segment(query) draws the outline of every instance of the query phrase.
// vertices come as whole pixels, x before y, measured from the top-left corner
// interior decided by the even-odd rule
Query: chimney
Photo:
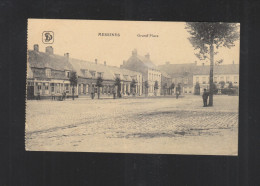
[[[197,65],[197,61],[195,61],[195,65]]]
[[[104,61],[104,66],[106,66],[106,61]]]
[[[39,52],[39,45],[38,44],[34,44],[34,46],[33,47],[35,52]]]
[[[166,64],[167,65],[169,65],[171,63],[167,61]]]
[[[144,56],[148,59],[150,59],[150,54],[148,53]]]
[[[95,59],[95,63],[96,65],[98,60],[96,59]]]
[[[65,53],[64,56],[65,57],[68,59],[69,59],[69,53]]]
[[[202,66],[204,66],[204,63],[202,63]]]
[[[234,61],[233,59],[233,63],[234,65]]]
[[[47,46],[46,49],[46,53],[50,55],[51,54],[53,54],[53,47],[51,46]]]
[[[132,52],[133,57],[134,56],[137,56],[137,50],[135,48]]]

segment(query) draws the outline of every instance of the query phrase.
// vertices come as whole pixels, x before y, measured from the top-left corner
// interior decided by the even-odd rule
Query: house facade
[[[33,50],[28,50],[27,75],[27,99],[35,99],[38,95],[42,98],[50,98],[53,96],[61,96],[64,91],[67,96],[72,96],[73,88],[70,83],[70,77],[72,72],[76,72],[78,80],[77,84],[74,88],[74,94],[76,97],[81,96],[89,96],[93,93],[98,93],[99,89],[101,95],[113,96],[113,92],[120,92],[120,96],[128,96],[131,94],[138,95],[142,95],[142,85],[143,77],[141,73],[113,66],[108,66],[105,62],[101,64],[96,60],[93,62],[71,58],[67,52],[62,56],[54,54],[54,49],[50,46],[46,47],[45,52],[39,52],[39,47],[36,43]],[[96,86],[98,77],[103,79],[101,87]],[[120,86],[115,86],[115,81],[118,77],[120,81]]]
[[[48,98],[54,95],[61,95],[65,90],[68,96],[72,96],[72,88],[69,80],[71,72],[75,70],[69,62],[67,54],[63,56],[55,55],[52,46],[47,46],[44,53],[39,51],[39,47],[36,43],[33,50],[28,50],[27,71],[27,99],[33,99],[37,96],[40,96],[42,98]],[[75,88],[75,94],[77,97],[77,91]]]
[[[227,88],[231,82],[234,87],[239,87],[239,64],[230,64],[228,65],[216,65],[214,66],[213,75],[213,81],[216,85],[218,89],[225,88]],[[196,84],[199,85],[200,89],[199,92],[201,93],[205,89],[209,90],[209,78],[210,66],[208,65],[203,65],[201,66],[197,66],[197,67],[194,72],[193,80],[194,90],[196,89]]]
[[[84,95],[88,96],[92,93],[98,93],[97,80],[98,78],[102,78],[103,82],[102,83],[102,87],[100,87],[100,94],[108,96],[112,96],[113,92],[117,92],[117,89],[120,88],[120,94],[123,96],[127,96],[131,94],[140,95],[143,93],[141,88],[142,84],[142,74],[137,72],[125,69],[122,69],[118,67],[112,66],[107,65],[106,61],[100,64],[96,58],[94,62],[74,59],[70,59],[71,64],[76,71],[78,76],[78,91],[79,97]],[[120,86],[115,86],[115,82],[116,78],[120,78]],[[132,81],[136,83],[131,86]]]
[[[127,69],[133,71],[138,72],[142,74],[142,86],[140,86],[140,91],[141,89],[143,93],[150,95],[149,96],[155,95],[159,95],[161,91],[161,72],[151,60],[149,54],[148,54],[144,56],[140,56],[137,52],[138,51],[133,49],[132,54],[128,60],[123,62],[123,65],[121,65],[121,69]]]

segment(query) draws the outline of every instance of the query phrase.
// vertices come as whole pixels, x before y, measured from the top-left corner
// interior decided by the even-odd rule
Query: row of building
[[[35,43],[34,49],[28,51],[27,76],[27,98],[32,99],[39,95],[42,97],[50,97],[54,95],[60,95],[65,91],[68,96],[72,95],[72,87],[70,84],[70,77],[72,72],[76,72],[78,80],[74,92],[76,96],[88,96],[92,93],[98,93],[98,88],[96,84],[99,77],[103,78],[102,86],[100,89],[100,93],[109,96],[113,94],[118,87],[119,86],[115,86],[115,80],[120,79],[121,86],[119,88],[122,96],[126,96],[133,94],[140,96],[144,94],[150,96],[168,94],[173,94],[176,92],[176,88],[179,87],[179,92],[186,94],[193,94],[196,82],[197,83],[201,84],[201,89],[208,88],[209,66],[199,66],[195,63],[187,64],[174,64],[166,63],[165,65],[157,66],[154,63],[150,58],[149,54],[142,56],[137,53],[137,50],[133,50],[131,55],[128,60],[124,61],[122,65],[118,67],[107,65],[106,61],[100,63],[96,58],[94,62],[70,58],[69,53],[65,53],[64,56],[56,55],[52,46],[47,46],[44,53],[39,51],[39,46]],[[225,65],[215,66],[214,73],[214,81],[217,83],[221,81],[231,82],[235,85],[239,86],[239,67],[236,63],[232,65]],[[135,82],[133,88],[132,82]],[[173,85],[175,85],[173,90]]]

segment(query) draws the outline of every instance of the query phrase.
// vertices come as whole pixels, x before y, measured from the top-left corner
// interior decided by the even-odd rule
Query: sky
[[[189,34],[185,28],[185,22],[169,22],[147,21],[116,21],[78,20],[44,19],[28,19],[28,49],[32,50],[34,44],[38,44],[40,51],[44,52],[46,46],[52,46],[54,49],[54,53],[58,55],[63,55],[68,52],[72,58],[80,59],[88,61],[94,61],[96,58],[100,64],[106,61],[107,65],[115,66],[119,66],[132,55],[132,51],[136,49],[139,55],[145,56],[148,52],[155,65],[162,65],[168,62],[173,64],[194,63],[196,60],[198,64],[204,63],[209,65],[209,61],[200,61],[194,54],[196,52],[188,40]],[[223,59],[223,64],[239,63],[239,41],[237,41],[232,49],[224,48],[219,49],[219,53],[215,56],[215,60]],[[45,31],[52,31],[54,34],[54,40],[53,44],[44,44],[42,41],[42,33]],[[120,37],[110,36],[98,36],[99,33],[116,33],[120,34]],[[140,35],[156,35],[159,37],[137,37]]]

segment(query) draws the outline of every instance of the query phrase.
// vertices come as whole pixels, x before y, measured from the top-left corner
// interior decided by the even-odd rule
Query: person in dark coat
[[[206,107],[207,106],[207,102],[209,94],[206,90],[205,88],[202,96],[203,100],[203,107]]]

